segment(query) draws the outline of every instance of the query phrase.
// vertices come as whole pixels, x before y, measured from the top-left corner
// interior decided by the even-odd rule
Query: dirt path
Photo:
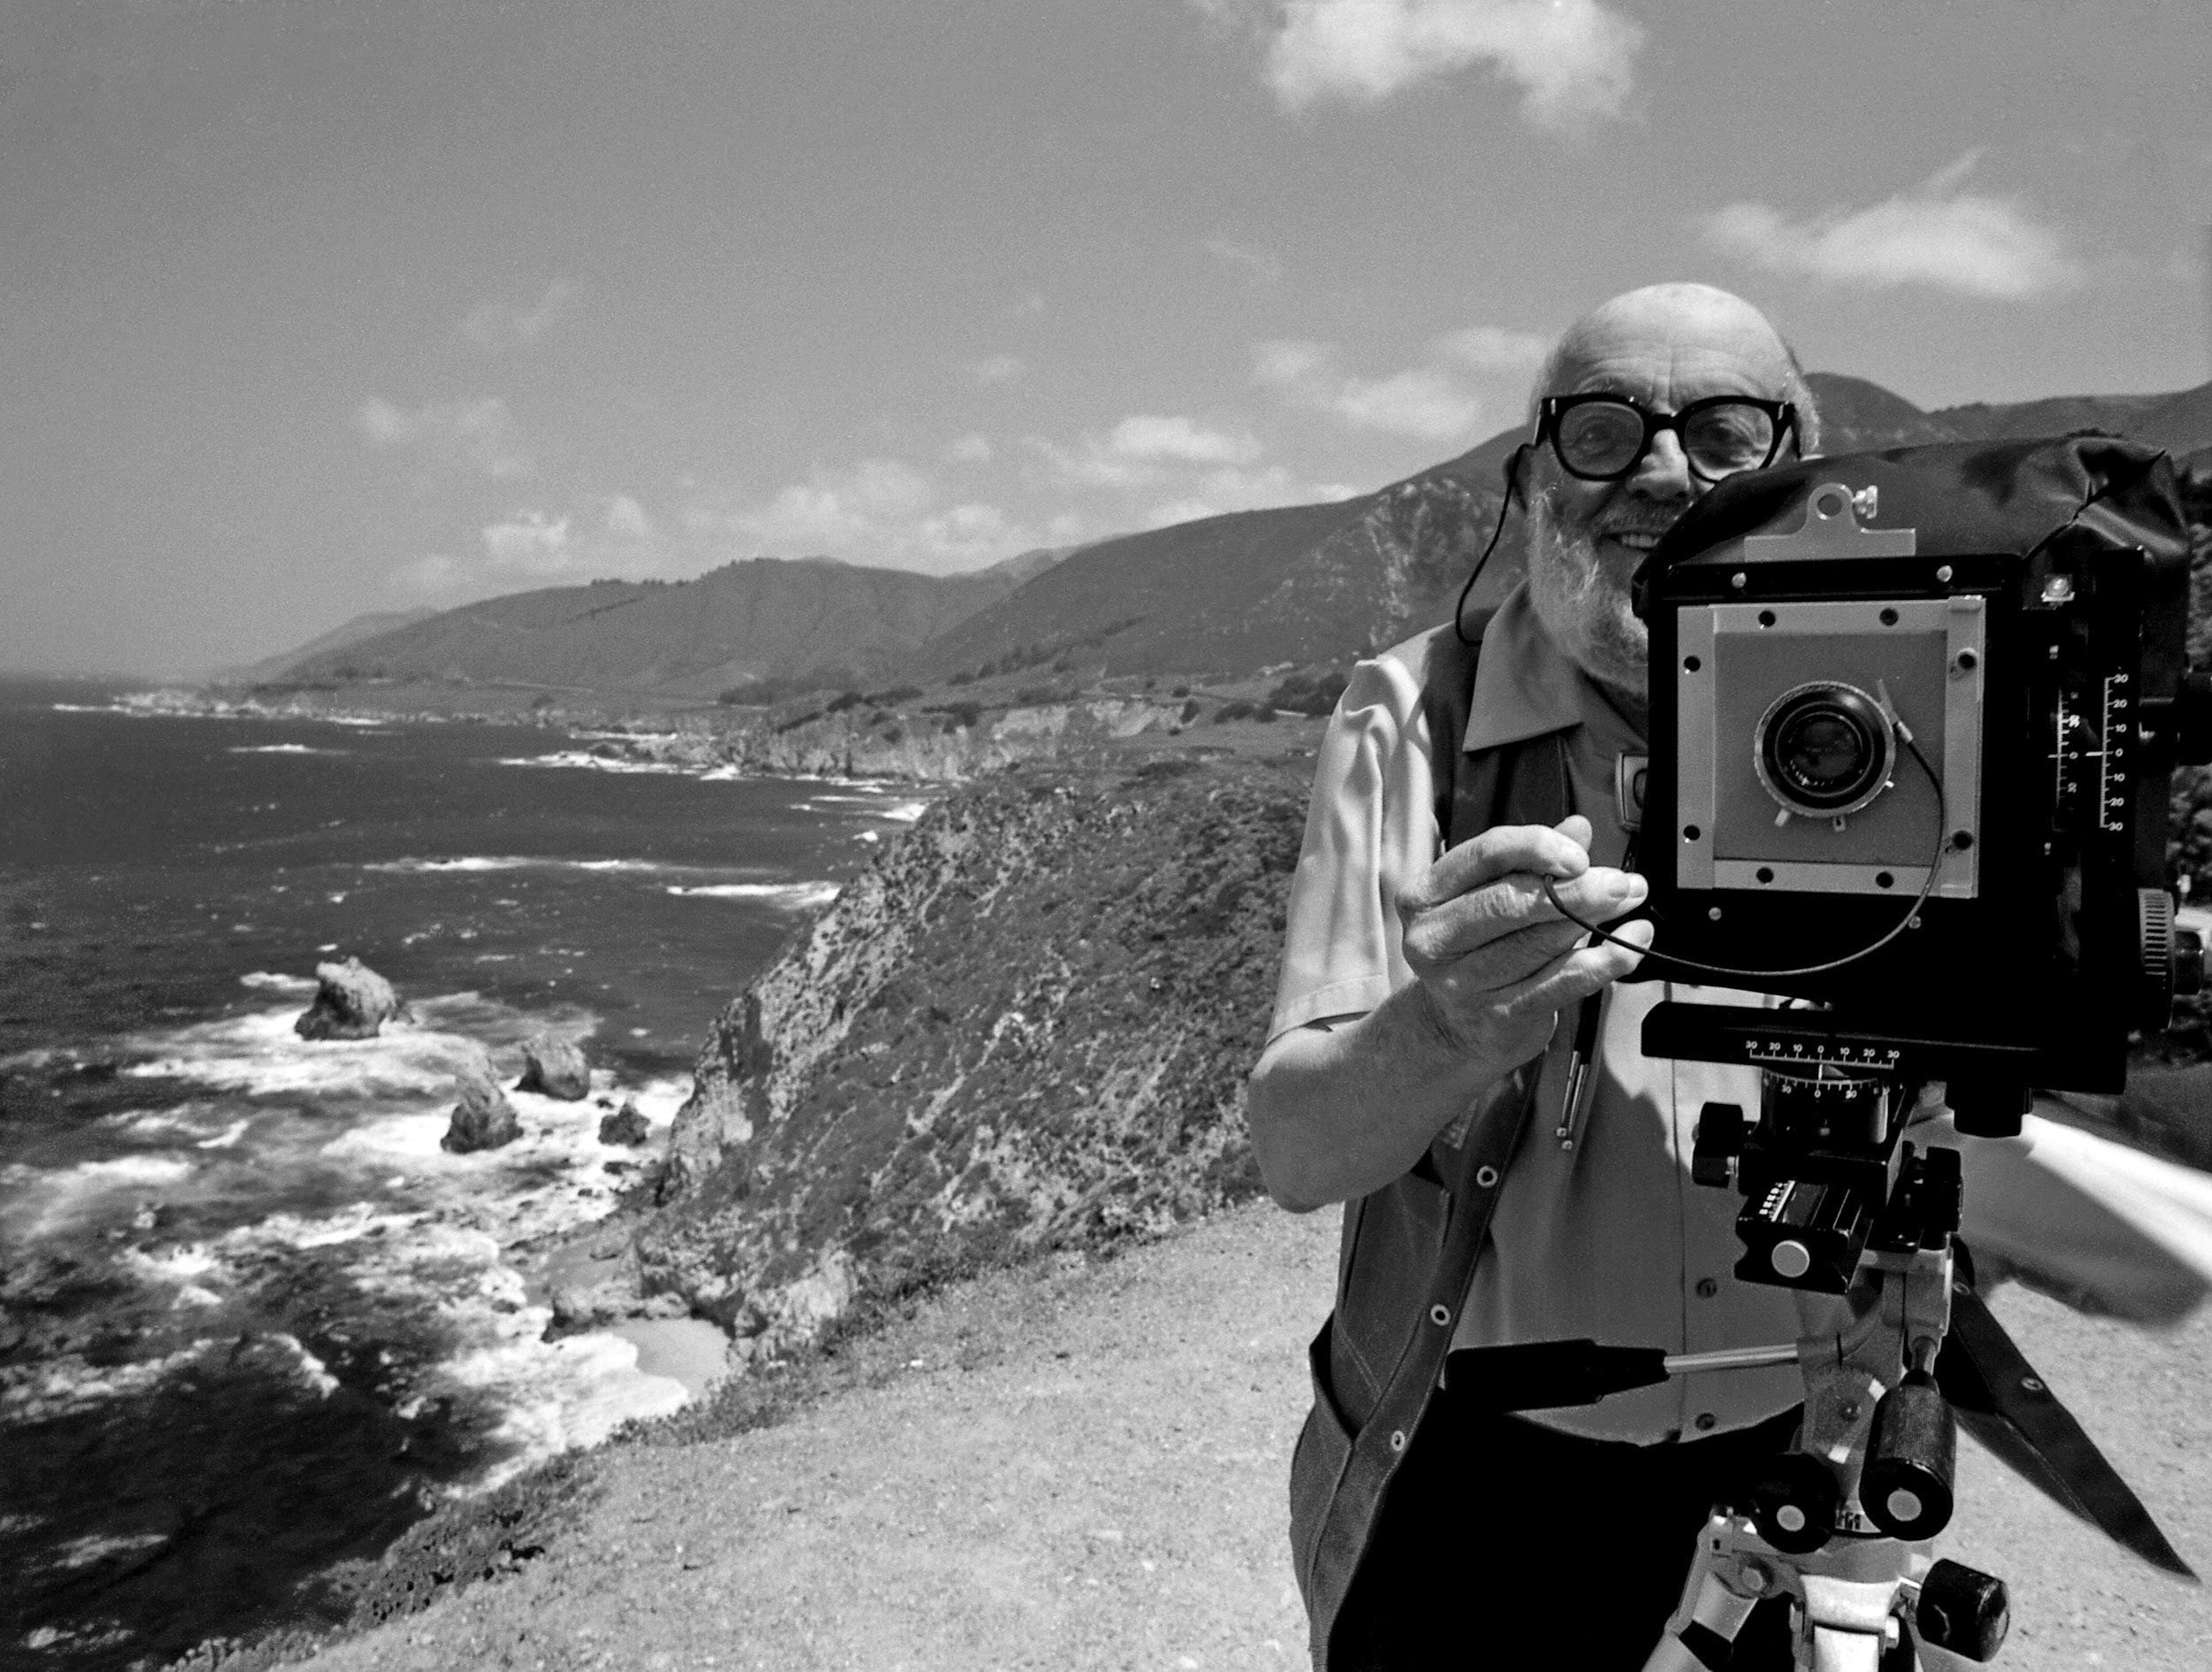
[[[610,1487],[580,1528],[513,1578],[486,1585],[318,1656],[316,1672],[371,1668],[720,1668],[928,1669],[1294,1668],[1305,1665],[1304,1622],[1289,1575],[1284,1531],[1286,1461],[1305,1405],[1302,1347],[1325,1311],[1334,1265],[1335,1216],[1294,1218],[1260,1206],[1095,1269],[992,1279],[949,1296],[899,1331],[914,1366],[898,1383],[837,1397],[786,1425],[724,1441],[618,1449],[604,1472]],[[2197,1668],[2212,1642],[2212,1600],[2140,1566],[1969,1447],[1949,1552],[2008,1578],[2016,1622],[2003,1667]],[[2212,1316],[2162,1338],[2073,1315],[2015,1292],[1998,1307],[2026,1350],[2136,1485],[2185,1555],[2212,1565]]]

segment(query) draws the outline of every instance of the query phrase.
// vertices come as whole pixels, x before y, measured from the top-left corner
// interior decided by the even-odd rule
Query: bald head
[[[1544,396],[1640,387],[1651,390],[1670,410],[1682,403],[1669,396],[1687,385],[1709,394],[1724,384],[1732,392],[1792,401],[1799,411],[1803,450],[1812,451],[1817,434],[1812,401],[1796,357],[1764,315],[1743,298],[1709,285],[1679,282],[1646,286],[1610,299],[1573,322],[1545,360],[1530,395],[1530,419]]]

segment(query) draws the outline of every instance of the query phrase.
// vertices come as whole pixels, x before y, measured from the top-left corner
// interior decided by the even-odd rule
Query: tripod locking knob
[[[1694,1132],[1692,1172],[1694,1182],[1703,1186],[1726,1188],[1734,1183],[1736,1162],[1743,1149],[1748,1127],[1740,1105],[1709,1101],[1702,1105]]]
[[[1924,1643],[1978,1663],[1993,1660],[2004,1642],[2009,1627],[2008,1593],[2002,1580],[1944,1558],[1934,1562],[1922,1582],[1912,1620],[1916,1636]]]
[[[1860,1485],[1860,1499],[1865,1514],[1881,1531],[1901,1541],[1932,1538],[1947,1524],[1953,1514],[1955,1429],[1949,1406],[1926,1370],[1914,1369],[1878,1404]]]
[[[1835,1475],[1826,1463],[1807,1453],[1786,1453],[1770,1459],[1761,1473],[1752,1494],[1751,1518],[1762,1539],[1786,1554],[1806,1554],[1821,1548],[1832,1537],[1842,1495]]]

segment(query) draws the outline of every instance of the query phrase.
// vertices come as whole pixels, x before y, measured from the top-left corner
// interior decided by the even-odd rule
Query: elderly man
[[[1293,1540],[1319,1665],[1339,1669],[1527,1663],[1532,1637],[1555,1665],[1637,1668],[1659,1636],[1717,1486],[1788,1444],[1802,1391],[1794,1369],[1688,1377],[1589,1407],[1498,1415],[1502,1393],[1460,1350],[1576,1337],[1689,1352],[1793,1339],[1801,1320],[1791,1293],[1732,1282],[1734,1197],[1691,1182],[1692,1126],[1706,1099],[1756,1106],[1756,1077],[1744,1069],[1643,1057],[1641,1017],[1664,996],[1761,1003],[1755,996],[1613,983],[1639,963],[1635,950],[1582,940],[1543,897],[1542,878],[1583,917],[1613,919],[1642,901],[1616,803],[1617,757],[1644,751],[1646,630],[1630,606],[1630,578],[1659,536],[1718,477],[1809,451],[1818,433],[1811,398],[1792,353],[1759,311],[1706,286],[1663,285],[1619,296],[1572,326],[1543,369],[1523,469],[1529,574],[1486,626],[1470,692],[1452,625],[1360,664],[1322,747],[1271,1038],[1250,1086],[1252,1138],[1272,1194],[1294,1210],[1349,1203],[1336,1314],[1313,1354],[1317,1400],[1293,1468]],[[1736,1666],[1788,1665],[1785,1621],[1765,1608],[1740,1639]]]

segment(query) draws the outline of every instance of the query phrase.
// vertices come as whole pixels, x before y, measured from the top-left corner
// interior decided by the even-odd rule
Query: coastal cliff
[[[692,717],[676,731],[646,732],[602,745],[615,753],[755,776],[868,778],[957,784],[1028,761],[1047,761],[1095,755],[1101,748],[1147,732],[1164,734],[1181,726],[1178,703],[1141,697],[1071,694],[1067,700],[1010,706],[987,713],[980,702],[949,702],[926,708],[818,698],[749,713],[742,720],[725,721],[718,716]]]
[[[640,1231],[635,1251],[647,1293],[677,1295],[732,1331],[739,1358],[772,1358],[810,1341],[864,1300],[894,1296],[948,1275],[1042,1250],[1097,1247],[1155,1233],[1261,1191],[1244,1127],[1243,1083],[1263,1035],[1310,763],[1293,758],[1207,763],[1169,758],[1074,771],[1020,764],[957,793],[879,858],[806,933],[725,1009],[701,1051],[695,1089],[672,1132],[661,1209]]]

